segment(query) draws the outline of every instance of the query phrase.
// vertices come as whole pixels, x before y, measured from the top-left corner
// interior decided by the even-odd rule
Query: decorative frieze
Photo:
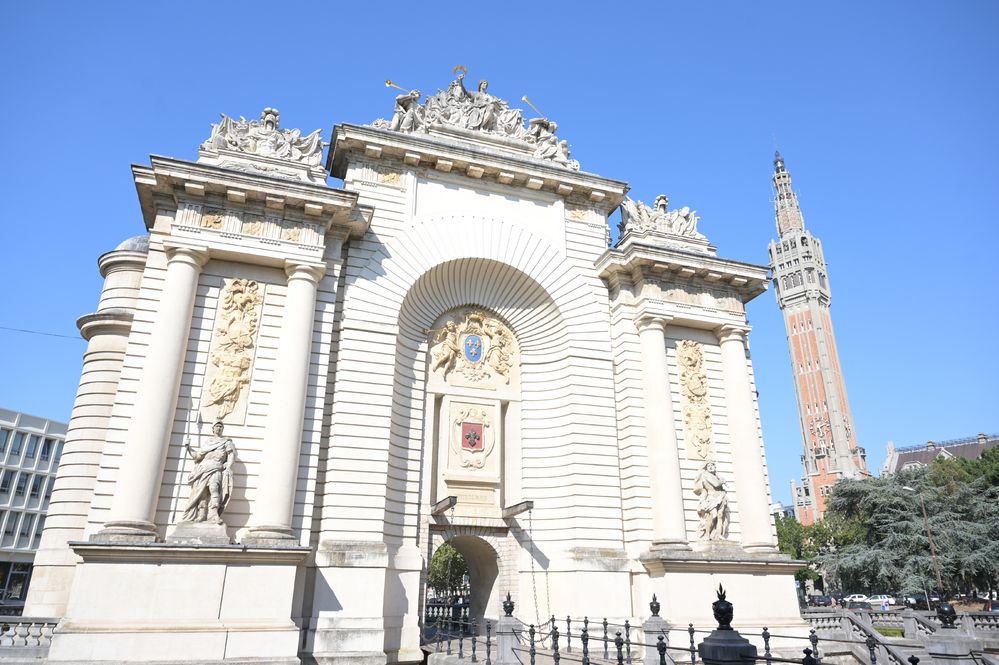
[[[708,402],[708,386],[707,377],[703,364],[703,350],[700,344],[691,340],[684,340],[677,345],[677,359],[680,375],[680,383],[682,398],[682,410],[686,445],[688,456],[693,459],[706,459],[712,451],[712,441],[713,437],[710,406]]]
[[[205,387],[201,403],[201,415],[208,421],[244,422],[246,408],[246,389],[249,385],[259,324],[260,308],[263,302],[262,287],[254,280],[235,278],[227,280],[221,296],[205,379]]]

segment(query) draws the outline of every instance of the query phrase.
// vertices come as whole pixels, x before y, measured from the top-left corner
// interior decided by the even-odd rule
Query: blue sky
[[[490,92],[514,101],[525,94],[558,125],[585,170],[630,182],[632,196],[649,202],[660,192],[700,213],[700,228],[726,257],[765,264],[767,242],[775,235],[770,180],[774,147],[782,149],[799,192],[808,228],[824,242],[833,292],[833,318],[859,440],[879,468],[887,439],[904,445],[999,431],[997,337],[999,299],[993,274],[999,183],[999,85],[999,3],[902,1],[815,3],[786,2],[463,4],[438,10],[433,3],[247,3],[207,6],[200,3],[4,3],[0,9],[0,67],[8,129],[0,159],[4,305],[0,315],[0,406],[65,420],[69,417],[85,346],[82,340],[14,332],[13,327],[74,336],[76,318],[95,309],[101,284],[95,259],[125,238],[144,231],[128,164],[147,162],[149,153],[192,159],[220,112],[254,118],[265,105],[281,109],[283,126],[328,132],[335,122],[365,123],[391,113],[394,92],[383,86],[386,77],[427,92],[447,85],[454,65],[467,65],[470,79],[489,78]],[[799,475],[801,443],[782,319],[771,291],[750,304],[751,339],[774,497],[788,499],[787,481]]]

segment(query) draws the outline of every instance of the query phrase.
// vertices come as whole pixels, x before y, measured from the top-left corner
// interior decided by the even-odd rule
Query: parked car
[[[814,595],[809,598],[808,602],[809,606],[816,607],[831,607],[833,603],[832,597],[827,595]]]
[[[983,607],[982,612],[999,612],[999,600],[986,600]]]
[[[906,606],[916,609],[930,609],[926,599],[925,593],[917,593],[907,596],[905,599]],[[940,595],[936,593],[930,593],[930,602],[935,604],[941,601]]]
[[[847,596],[842,600],[846,603],[855,602],[864,602],[868,601],[868,597],[864,594],[852,594]]]
[[[871,603],[864,601],[846,601],[846,608],[853,611],[864,610],[872,610],[872,606]]]
[[[895,597],[885,594],[876,594],[867,598],[867,601],[874,607],[879,609],[887,606],[895,605]]]

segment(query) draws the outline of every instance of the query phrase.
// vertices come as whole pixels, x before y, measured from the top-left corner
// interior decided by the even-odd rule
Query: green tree
[[[462,585],[464,577],[468,572],[467,564],[463,556],[451,544],[443,543],[432,555],[428,571],[427,584],[439,594],[448,594]]]
[[[982,589],[995,587],[999,573],[999,488],[989,482],[982,465],[965,465],[954,462],[872,479],[839,481],[829,499],[826,523],[839,522],[838,532],[831,535],[829,545],[818,558],[821,566],[845,588],[855,589],[916,591],[937,587],[937,567],[943,586],[950,591],[965,590],[972,586]],[[936,563],[930,551],[926,522],[933,537],[936,554]],[[924,524],[923,505],[928,519]]]

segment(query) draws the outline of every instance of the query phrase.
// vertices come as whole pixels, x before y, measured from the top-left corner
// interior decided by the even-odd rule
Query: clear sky
[[[454,65],[467,65],[470,80],[489,79],[491,92],[513,102],[525,94],[558,125],[585,170],[630,182],[632,196],[649,202],[660,192],[700,213],[700,229],[725,257],[765,264],[767,242],[775,236],[770,179],[775,145],[783,152],[802,203],[807,227],[823,241],[833,290],[833,318],[857,433],[873,468],[881,467],[887,440],[906,445],[999,431],[997,338],[996,229],[999,186],[999,2],[926,2],[892,2],[450,3],[380,3],[6,2],[0,6],[0,78],[8,127],[0,158],[3,305],[0,322],[0,406],[66,421],[70,415],[85,345],[83,340],[14,332],[19,328],[75,337],[75,318],[95,310],[101,285],[96,257],[144,229],[128,164],[147,163],[149,153],[192,159],[220,112],[256,118],[265,105],[280,108],[283,126],[328,131],[337,122],[365,123],[391,114],[394,92],[383,85],[386,77],[430,93],[447,86]],[[783,323],[771,291],[751,302],[752,346],[774,498],[788,500],[787,482],[800,474],[801,441]]]

